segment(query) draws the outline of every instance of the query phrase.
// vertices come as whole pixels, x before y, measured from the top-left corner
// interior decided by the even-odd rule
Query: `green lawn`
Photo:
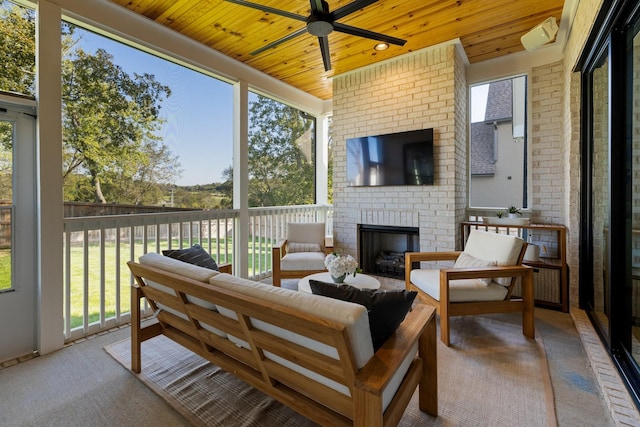
[[[0,291],[11,287],[11,249],[0,249]]]
[[[84,314],[84,301],[87,300],[89,324],[100,320],[101,282],[100,255],[99,245],[96,243],[89,246],[89,252],[86,285],[84,269],[83,250],[81,246],[71,248],[71,288],[70,292],[71,312],[71,328],[82,325]],[[115,243],[105,243],[104,281],[104,306],[105,318],[115,317],[118,295],[120,299],[119,304],[121,313],[130,312],[130,275],[126,262],[130,253],[130,244],[122,242],[120,246],[120,265],[116,266],[116,250]],[[271,266],[271,258],[268,244],[264,239],[255,243],[256,260],[250,257],[249,262],[249,268],[251,272],[254,261],[258,266],[257,254],[259,253],[262,260],[260,264],[263,269],[270,270]],[[221,243],[229,248],[229,263],[231,260],[233,242],[229,239]],[[135,247],[136,260],[143,252],[142,244],[138,242]],[[118,267],[120,272],[120,289],[116,287]],[[208,248],[208,241],[202,241],[201,246]],[[217,263],[225,263],[226,259],[217,259]],[[179,247],[178,241],[174,241],[172,247]],[[217,247],[217,241],[213,241],[212,247]],[[168,248],[167,244],[161,244],[161,248]],[[155,250],[150,245],[149,250]]]

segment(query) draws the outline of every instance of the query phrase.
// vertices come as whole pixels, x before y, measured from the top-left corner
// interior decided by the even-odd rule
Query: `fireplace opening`
[[[405,252],[419,251],[419,229],[414,227],[382,226],[378,225],[358,224],[359,246],[359,265],[364,273],[404,280],[405,274]]]

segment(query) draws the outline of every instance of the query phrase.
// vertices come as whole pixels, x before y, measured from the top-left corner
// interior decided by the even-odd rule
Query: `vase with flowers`
[[[350,255],[341,255],[335,252],[326,256],[325,259],[324,264],[331,276],[333,281],[336,283],[343,283],[347,275],[351,275],[355,276],[357,272],[359,272],[357,260]]]

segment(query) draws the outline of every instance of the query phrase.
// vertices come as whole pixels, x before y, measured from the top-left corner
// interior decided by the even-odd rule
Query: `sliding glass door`
[[[631,180],[632,184],[631,213],[631,230],[629,254],[631,261],[631,273],[632,285],[631,302],[632,306],[631,343],[631,354],[636,364],[640,364],[640,19],[637,19],[628,36],[630,50],[629,57],[631,64],[631,73],[629,81],[631,89],[629,106],[630,126],[629,130],[631,147]]]
[[[604,8],[596,27],[604,29],[589,44],[579,66],[582,76],[582,161],[580,285],[580,304],[587,312],[640,407],[640,296],[640,27],[640,7],[636,1],[619,0],[610,8]]]

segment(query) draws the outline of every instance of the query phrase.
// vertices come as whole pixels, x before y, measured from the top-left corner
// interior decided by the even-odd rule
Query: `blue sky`
[[[152,74],[160,83],[170,87],[173,94],[162,105],[161,115],[166,121],[161,132],[164,141],[180,159],[182,174],[174,184],[181,185],[205,184],[222,181],[221,172],[232,164],[233,144],[232,113],[233,91],[231,85],[213,78],[151,55],[94,33],[78,29],[74,36],[81,36],[80,45],[85,52],[93,53],[101,47],[114,56],[114,63],[120,66],[131,75],[135,72]]]

